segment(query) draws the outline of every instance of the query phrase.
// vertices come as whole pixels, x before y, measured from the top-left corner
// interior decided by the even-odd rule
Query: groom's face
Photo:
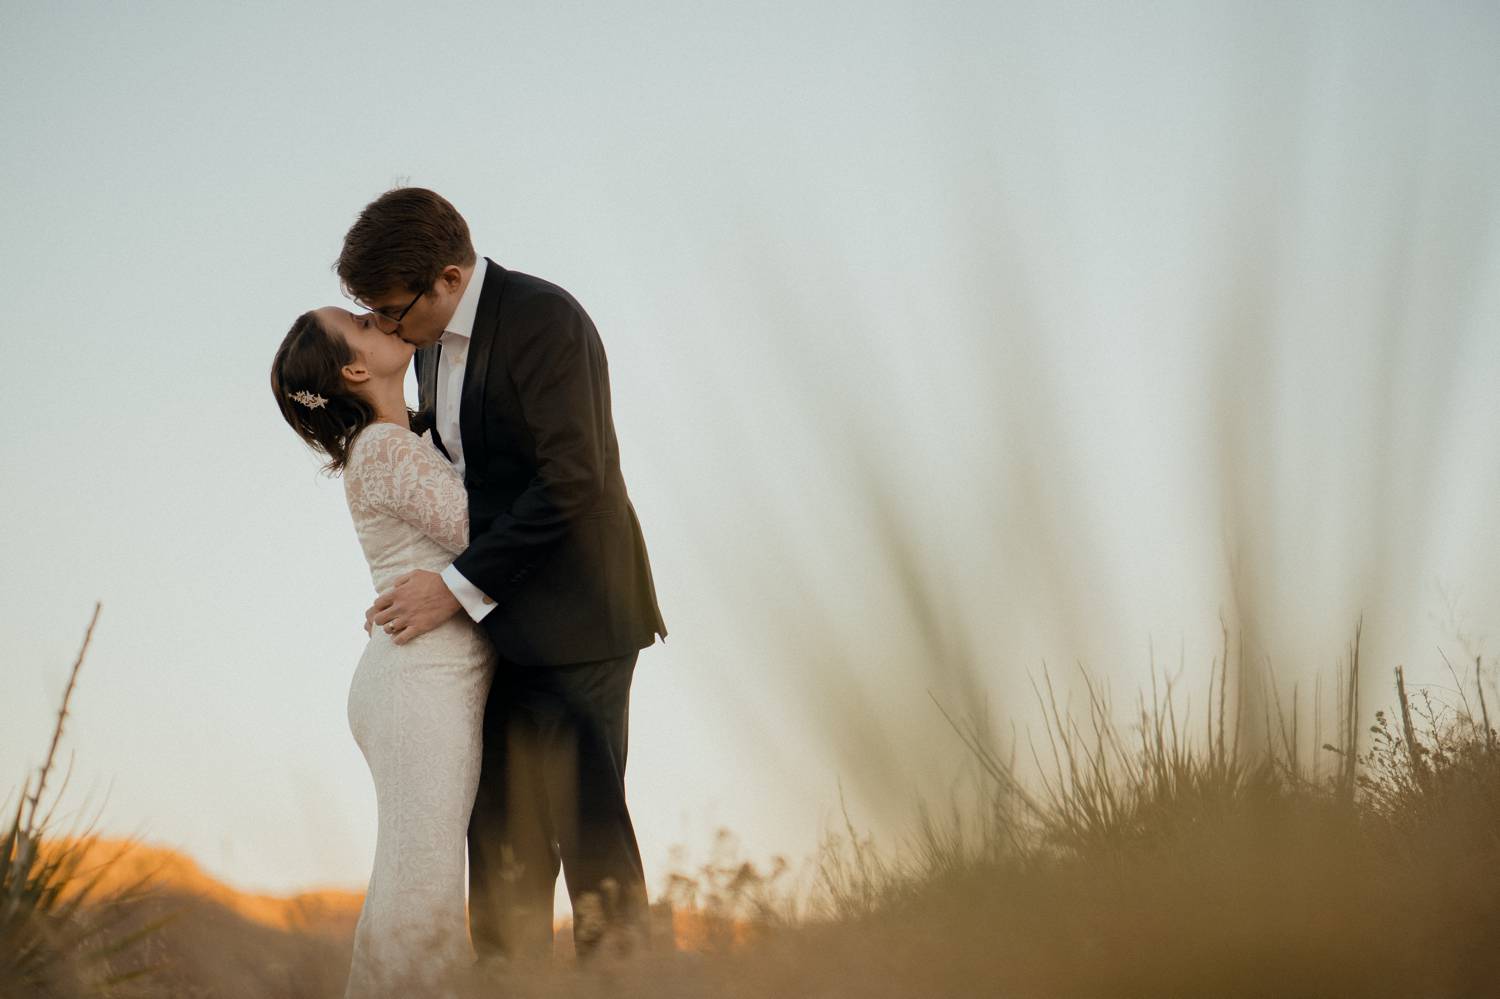
[[[432,344],[440,338],[453,316],[462,293],[464,273],[457,265],[450,265],[442,271],[431,288],[426,290],[405,313],[396,332],[401,339],[418,348]],[[394,288],[381,295],[373,296],[364,303],[373,309],[389,316],[399,315],[411,300],[415,290]]]

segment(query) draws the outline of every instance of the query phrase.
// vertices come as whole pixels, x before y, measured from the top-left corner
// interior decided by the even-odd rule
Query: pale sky
[[[1493,652],[1500,618],[1500,467],[1500,16],[1492,4],[930,3],[597,4],[0,3],[0,294],[10,432],[0,437],[1,785],[40,762],[67,670],[95,598],[105,607],[64,743],[76,768],[66,801],[99,811],[101,828],[179,847],[240,887],[362,886],[374,849],[374,793],[344,712],[371,587],[341,491],[280,420],[268,388],[269,359],[295,314],[340,299],[330,265],[359,207],[398,181],[436,188],[465,213],[481,254],[568,287],[596,320],[607,349],[626,480],[643,523],[670,640],[642,653],[633,692],[629,793],[654,892],[675,844],[701,857],[722,825],[754,856],[807,857],[845,790],[856,822],[894,837],[909,829],[919,795],[942,797],[964,757],[928,695],[1025,725],[1034,715],[1027,673],[1087,663],[1127,702],[1156,659],[1200,682],[1217,647],[1219,613],[1250,627],[1286,682],[1331,674],[1362,610],[1373,699],[1397,662],[1442,680],[1441,658]]]

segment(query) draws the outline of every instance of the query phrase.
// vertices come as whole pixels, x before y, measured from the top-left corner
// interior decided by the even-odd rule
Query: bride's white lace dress
[[[370,768],[376,792],[378,829],[374,866],[356,930],[346,999],[405,994],[430,996],[451,965],[473,960],[467,932],[464,885],[466,834],[480,770],[482,716],[494,665],[492,646],[474,623],[461,613],[434,630],[398,647],[381,628],[375,627],[353,676],[348,698],[348,724]],[[429,441],[393,424],[375,423],[361,431],[352,445],[343,474],[348,503],[377,591],[387,589],[399,575],[415,569],[441,571],[468,543],[467,497],[457,472]]]

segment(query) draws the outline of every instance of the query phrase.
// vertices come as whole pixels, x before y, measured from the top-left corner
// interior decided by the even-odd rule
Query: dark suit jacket
[[[473,276],[483,280],[465,372],[459,410],[470,518],[470,546],[453,561],[458,571],[497,605],[481,621],[502,657],[521,665],[559,665],[615,658],[648,646],[667,633],[658,607],[642,531],[626,491],[612,418],[606,356],[594,324],[572,295],[545,280],[503,268],[486,258]],[[416,361],[422,411],[432,412],[439,346],[420,349]]]

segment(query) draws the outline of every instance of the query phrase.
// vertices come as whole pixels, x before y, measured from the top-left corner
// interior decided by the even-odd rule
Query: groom
[[[441,574],[417,570],[402,577],[372,607],[366,617],[403,645],[461,612],[481,624],[499,656],[484,715],[482,769],[468,834],[471,936],[479,958],[545,957],[551,951],[553,895],[560,867],[574,908],[574,940],[580,957],[594,951],[607,930],[625,942],[644,932],[648,914],[643,869],[624,791],[630,685],[639,650],[665,635],[642,533],[622,477],[604,348],[592,321],[570,293],[544,280],[504,268],[474,252],[466,222],[448,201],[430,190],[398,187],[368,205],[346,235],[336,267],[346,291],[369,309],[399,323],[395,334],[415,346],[421,413],[432,422],[433,438],[462,475],[469,495],[470,545]]]

